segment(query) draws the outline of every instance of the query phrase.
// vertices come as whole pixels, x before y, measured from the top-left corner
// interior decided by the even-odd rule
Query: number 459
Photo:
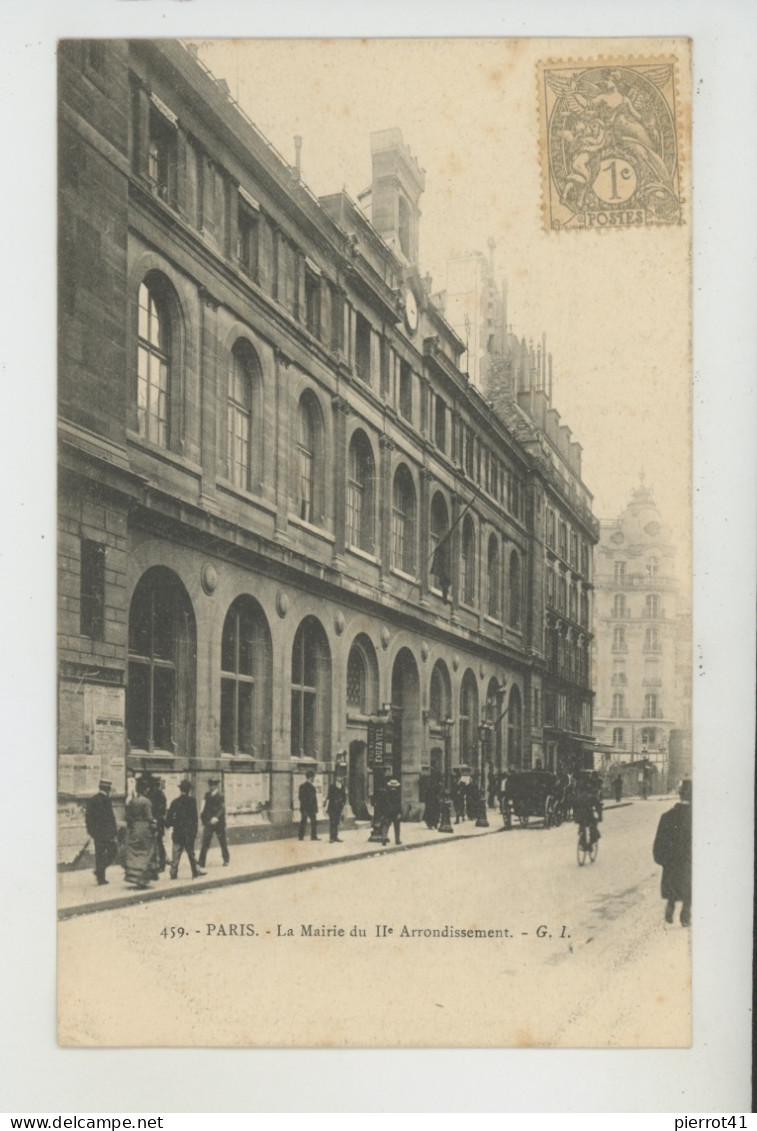
[[[186,929],[181,926],[173,926],[169,927],[165,926],[160,933],[161,937],[167,938],[184,937],[187,933]]]

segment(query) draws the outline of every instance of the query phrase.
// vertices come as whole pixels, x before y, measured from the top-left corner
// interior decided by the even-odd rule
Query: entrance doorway
[[[368,807],[368,780],[367,747],[365,742],[357,740],[350,744],[349,753],[348,800],[354,816],[360,820],[369,820],[371,816]]]

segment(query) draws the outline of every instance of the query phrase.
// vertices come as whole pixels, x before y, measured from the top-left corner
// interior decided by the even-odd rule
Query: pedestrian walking
[[[211,777],[208,781],[209,788],[205,795],[203,809],[200,817],[203,827],[203,833],[198,864],[201,869],[205,867],[208,852],[213,836],[216,835],[221,850],[223,866],[228,866],[230,859],[226,835],[226,812],[224,796],[220,789],[220,779]]]
[[[306,780],[300,785],[298,793],[299,805],[301,814],[298,833],[300,841],[304,840],[307,823],[310,819],[311,827],[311,840],[319,840],[317,833],[317,825],[318,803],[316,790],[314,785],[315,773],[309,769],[306,773]]]
[[[488,807],[492,809],[496,807],[499,783],[498,776],[493,764],[489,762],[487,780],[487,801]]]
[[[455,823],[458,823],[465,818],[465,786],[460,776],[459,770],[454,769],[449,794],[455,814]]]
[[[613,790],[616,803],[621,802],[623,782],[622,776],[619,773],[613,780]]]
[[[466,806],[467,814],[469,819],[473,819],[477,817],[481,796],[476,780],[474,775],[465,786]]]
[[[676,902],[681,902],[680,922],[683,927],[690,926],[692,895],[692,832],[692,781],[684,778],[679,791],[679,802],[661,816],[653,845],[653,857],[655,862],[662,866],[661,889],[662,898],[666,900],[665,919],[667,923],[673,923]]]
[[[400,782],[392,776],[386,783],[379,796],[379,807],[381,822],[382,845],[386,845],[388,841],[388,832],[391,824],[394,830],[395,844],[401,844],[400,834],[401,818],[401,791]]]
[[[117,828],[110,795],[112,784],[109,780],[103,779],[99,781],[98,792],[88,800],[85,812],[86,829],[93,842],[95,851],[95,865],[94,872],[98,886],[107,884],[106,868],[115,861],[117,850]]]
[[[172,829],[172,854],[170,868],[170,878],[175,881],[178,877],[178,869],[182,852],[186,852],[190,865],[192,878],[207,874],[199,868],[195,858],[195,845],[198,829],[198,814],[196,801],[191,795],[192,788],[190,780],[182,780],[179,786],[180,795],[172,801],[165,818],[165,827]]]
[[[158,858],[158,868],[160,872],[165,870],[167,861],[164,843],[165,825],[165,820],[167,808],[167,799],[160,780],[148,773],[143,775],[147,783],[146,796],[150,802],[155,823],[155,835]]]
[[[441,807],[442,783],[436,776],[432,776],[429,781],[428,786],[423,819],[428,829],[436,828],[439,822]]]
[[[346,792],[345,783],[343,777],[338,777],[331,783],[327,796],[326,808],[329,816],[330,843],[339,843],[340,839],[338,836],[339,826],[346,801]]]
[[[158,860],[155,836],[155,828],[150,801],[146,795],[148,783],[143,777],[136,782],[136,794],[126,805],[126,821],[127,827],[124,870],[126,882],[135,884],[137,888],[146,889],[150,881],[158,878]]]

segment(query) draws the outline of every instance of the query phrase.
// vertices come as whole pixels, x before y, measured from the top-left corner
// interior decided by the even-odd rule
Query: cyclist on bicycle
[[[602,821],[602,807],[597,791],[591,787],[588,781],[579,779],[578,791],[573,804],[574,821],[579,827],[579,836],[583,834],[583,829],[588,829],[588,838],[585,842],[587,848],[597,842],[601,835],[597,827],[598,821]]]

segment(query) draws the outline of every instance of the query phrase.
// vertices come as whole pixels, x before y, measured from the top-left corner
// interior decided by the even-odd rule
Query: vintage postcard
[[[691,339],[691,42],[682,39],[171,40],[63,39],[58,46],[58,1041],[65,1046],[688,1048],[691,1043],[692,832]]]

